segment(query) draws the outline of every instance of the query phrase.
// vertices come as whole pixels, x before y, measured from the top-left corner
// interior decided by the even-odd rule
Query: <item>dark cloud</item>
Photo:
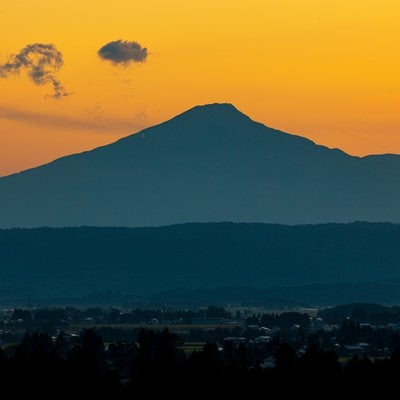
[[[99,57],[103,59],[111,62],[116,65],[122,65],[126,66],[132,62],[144,62],[146,59],[148,54],[147,49],[143,47],[138,43],[134,41],[126,41],[118,40],[116,41],[112,41],[103,46],[98,52]]]
[[[17,54],[11,55],[6,63],[0,65],[0,77],[6,78],[13,74],[18,74],[24,69],[33,82],[38,85],[42,85],[51,84],[53,88],[53,93],[50,97],[57,99],[69,95],[64,88],[56,76],[56,72],[63,66],[63,58],[61,52],[58,51],[54,45],[50,44],[34,43],[26,46]]]

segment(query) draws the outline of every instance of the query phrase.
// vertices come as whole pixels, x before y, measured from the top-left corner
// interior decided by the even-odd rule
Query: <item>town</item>
[[[284,379],[304,379],[311,373],[327,382],[331,379],[336,380],[337,390],[350,381],[356,382],[368,373],[390,373],[398,372],[400,365],[400,308],[360,303],[321,309],[276,310],[271,312],[252,307],[202,307],[195,310],[110,308],[6,308],[1,310],[0,325],[0,380],[6,387],[23,379],[40,388],[47,387],[51,391],[56,385],[69,383],[69,391],[83,387],[89,392],[106,393],[108,389],[114,396],[145,390],[156,379],[162,383],[164,393],[175,390],[178,385],[197,384],[198,378],[206,382],[200,391],[210,387],[223,389],[223,384],[239,374],[241,378],[238,390],[244,390],[251,382],[254,390],[267,381],[272,388]],[[29,385],[19,387],[22,395]],[[303,390],[297,386],[297,394]],[[357,385],[352,389],[361,390]]]
[[[238,347],[244,345],[253,356],[247,361],[253,366],[262,361],[261,365],[273,365],[274,351],[278,343],[288,343],[295,349],[298,355],[304,354],[309,344],[316,344],[320,348],[333,351],[343,360],[356,355],[371,357],[387,357],[400,343],[400,308],[382,306],[375,304],[352,304],[319,310],[315,308],[304,309],[267,311],[257,307],[242,307],[228,308],[212,306],[202,307],[196,310],[150,309],[100,308],[76,308],[72,307],[58,308],[5,308],[0,311],[0,343],[6,354],[11,354],[27,332],[38,332],[46,334],[55,342],[61,337],[71,344],[79,341],[84,332],[90,329],[102,338],[106,344],[125,343],[134,342],[142,329],[160,332],[166,328],[179,337],[182,349],[187,353],[201,349],[207,343],[215,343],[221,351],[228,346]]]

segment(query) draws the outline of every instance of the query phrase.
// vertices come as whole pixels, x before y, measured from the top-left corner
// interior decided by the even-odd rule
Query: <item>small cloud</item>
[[[70,95],[68,94],[56,76],[56,72],[63,66],[63,58],[61,52],[52,44],[33,43],[26,46],[17,54],[11,55],[6,63],[0,65],[0,78],[7,78],[11,75],[19,74],[23,70],[25,70],[32,81],[37,85],[42,85],[51,84],[53,88],[53,93],[50,97],[57,99]]]
[[[98,52],[99,57],[104,60],[110,61],[113,65],[120,65],[127,66],[133,62],[138,63],[143,62],[146,60],[148,53],[147,48],[142,47],[140,44],[134,41],[126,41],[118,40],[116,41],[112,41],[103,46]]]

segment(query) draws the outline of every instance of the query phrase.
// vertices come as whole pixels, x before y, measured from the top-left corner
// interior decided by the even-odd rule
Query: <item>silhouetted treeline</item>
[[[12,393],[13,397],[40,395],[40,398],[67,396],[95,398],[131,398],[144,392],[150,399],[156,394],[172,395],[176,398],[186,398],[215,395],[236,396],[242,393],[247,396],[277,394],[281,397],[291,394],[306,394],[310,397],[329,397],[350,394],[359,396],[376,393],[383,394],[397,388],[397,377],[400,373],[400,348],[395,349],[389,358],[377,360],[372,360],[364,356],[355,356],[341,363],[336,353],[322,348],[315,342],[311,342],[304,353],[299,355],[294,348],[277,337],[265,347],[273,363],[266,367],[261,359],[255,359],[250,348],[243,344],[236,345],[228,341],[221,347],[213,343],[206,343],[203,349],[188,354],[183,351],[181,338],[166,329],[160,332],[141,330],[136,341],[132,343],[112,343],[106,348],[102,339],[95,330],[85,330],[79,337],[71,338],[61,332],[54,341],[49,335],[35,332],[26,334],[14,350],[0,351],[0,383],[3,393]]]
[[[176,323],[191,324],[194,318],[209,318],[232,319],[231,313],[223,307],[209,306],[202,309],[196,310],[179,310],[157,309],[136,309],[125,311],[115,308],[103,308],[99,307],[80,309],[72,307],[58,308],[42,308],[33,310],[18,308],[14,309],[9,321],[14,325],[17,324],[26,329],[34,329],[46,332],[50,332],[56,328],[62,328],[72,324],[77,324],[88,322],[106,324],[155,323],[161,322],[168,323]]]
[[[362,323],[384,324],[391,323],[400,323],[400,307],[396,306],[390,307],[372,303],[351,303],[353,304],[341,305],[319,311],[318,316],[325,319],[331,323],[341,323],[344,319],[349,318],[355,321]]]
[[[279,327],[282,329],[286,329],[290,328],[294,325],[298,325],[304,327],[309,327],[311,320],[309,315],[304,313],[294,312],[285,312],[278,314],[273,313],[271,314],[258,314],[247,318],[246,321],[247,324],[252,324],[264,326],[269,327]]]

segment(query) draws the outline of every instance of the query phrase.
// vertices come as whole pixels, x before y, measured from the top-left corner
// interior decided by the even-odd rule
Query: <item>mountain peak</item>
[[[240,112],[233,104],[229,103],[210,103],[202,105],[197,105],[188,110],[189,111],[210,111],[229,112]]]
[[[212,103],[208,104],[200,105],[195,106],[173,118],[173,120],[178,120],[180,119],[189,120],[193,122],[208,120],[224,122],[230,122],[228,123],[236,122],[239,120],[249,122],[250,118],[237,109],[235,106],[229,103]]]
[[[251,119],[236,109],[233,105],[216,103],[194,107],[167,121],[88,152],[65,157],[41,167],[0,179],[0,227],[67,226],[93,225],[98,226],[156,226],[195,221],[200,222],[232,221],[237,222],[275,222],[291,224],[331,222],[347,222],[355,220],[400,222],[398,207],[400,200],[400,157],[377,157],[361,159],[318,145],[307,139],[275,130]]]

